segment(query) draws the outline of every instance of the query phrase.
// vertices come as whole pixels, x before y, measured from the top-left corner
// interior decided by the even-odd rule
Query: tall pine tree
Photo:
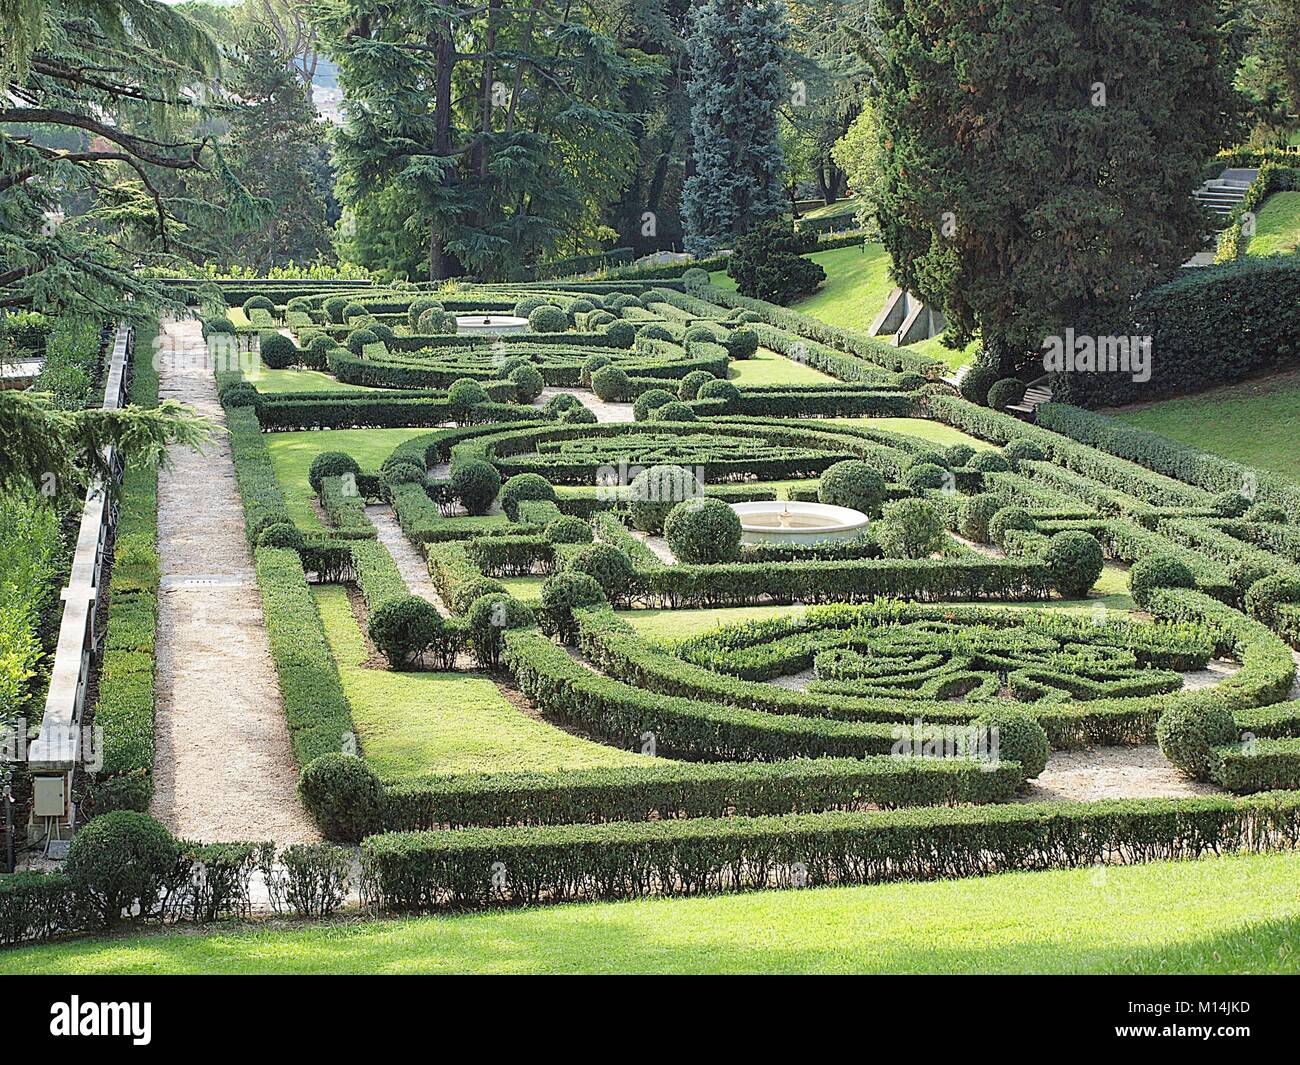
[[[700,256],[709,254],[760,222],[779,216],[785,208],[782,176],[786,167],[778,133],[778,107],[789,98],[790,87],[785,68],[785,43],[789,37],[785,5],[779,0],[708,0],[694,12],[690,42],[690,81],[693,172],[687,178],[683,198],[686,250]]]

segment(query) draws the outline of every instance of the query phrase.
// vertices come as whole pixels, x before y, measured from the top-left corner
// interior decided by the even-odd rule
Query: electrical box
[[[68,812],[68,802],[67,775],[56,776],[34,776],[32,781],[33,785],[33,803],[32,816],[36,818],[65,818]]]

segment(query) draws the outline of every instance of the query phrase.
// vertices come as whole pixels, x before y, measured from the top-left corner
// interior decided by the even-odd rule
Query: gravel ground
[[[582,403],[596,414],[598,423],[621,423],[634,421],[632,403],[603,402],[591,391],[584,389],[562,388],[544,388],[534,406],[543,406],[552,396],[562,393],[573,395]]]
[[[159,551],[163,578],[159,600],[156,691],[157,697],[155,791],[151,812],[178,836],[203,841],[273,840],[281,845],[318,838],[295,794],[297,775],[250,555],[243,534],[243,516],[226,435],[215,433],[202,454],[182,447],[170,449],[171,468],[161,472],[159,487]],[[210,368],[176,362],[161,368],[161,396],[189,404],[220,425],[225,425]],[[168,322],[163,327],[182,353],[196,351],[203,344],[198,322]]]
[[[1018,798],[1023,802],[1041,802],[1059,800],[1084,801],[1137,798],[1173,798],[1222,793],[1217,786],[1188,780],[1167,761],[1155,745],[1132,748],[1108,747],[1087,750],[1054,752],[1045,770]]]

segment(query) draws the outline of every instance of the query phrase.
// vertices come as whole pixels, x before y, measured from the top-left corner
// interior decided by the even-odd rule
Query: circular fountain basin
[[[529,324],[526,318],[509,315],[456,315],[458,334],[474,335],[524,333],[529,331]]]
[[[849,508],[810,502],[763,501],[729,504],[741,520],[743,543],[769,543],[810,544],[854,538],[865,530],[870,521],[866,514]]]

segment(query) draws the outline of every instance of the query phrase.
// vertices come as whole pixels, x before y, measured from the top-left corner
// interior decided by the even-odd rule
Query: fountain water
[[[743,543],[784,543],[807,544],[854,538],[864,530],[870,521],[867,515],[853,509],[818,503],[791,501],[760,501],[730,505],[741,519]]]

